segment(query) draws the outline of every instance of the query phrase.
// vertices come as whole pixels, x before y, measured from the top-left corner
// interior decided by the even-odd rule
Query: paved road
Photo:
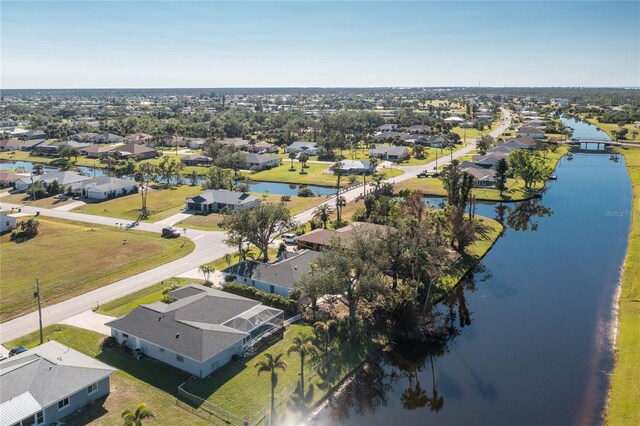
[[[58,323],[95,307],[167,279],[192,272],[203,264],[220,258],[236,250],[223,243],[224,236],[223,232],[204,231],[188,229],[185,235],[195,243],[196,247],[193,252],[182,258],[119,281],[54,305],[43,307],[43,322],[45,326]],[[43,216],[115,227],[120,226],[160,234],[164,222],[152,223],[137,223],[120,219],[73,212],[4,203],[0,203],[0,209],[20,208],[23,213],[38,213]],[[38,326],[37,311],[1,324],[0,325],[0,344],[9,341],[36,330]],[[404,181],[415,177],[423,170],[434,170],[436,165],[434,161],[426,165],[399,167],[405,174],[387,180],[386,182],[395,183]],[[502,110],[505,116],[502,124],[489,134],[496,138],[510,125],[511,115],[508,111]],[[315,206],[293,217],[300,223],[304,223],[312,219]],[[363,187],[341,193],[348,201],[352,201],[363,193]],[[475,148],[475,142],[453,153],[454,159],[466,154]],[[452,156],[447,155],[438,160],[438,165],[448,164]],[[321,204],[335,205],[335,196]]]
[[[213,232],[188,229],[186,236],[196,243],[194,251],[184,257],[92,291],[54,305],[44,307],[43,312],[43,322],[45,326],[63,321],[68,318],[95,307],[99,304],[103,304],[159,282],[191,271],[203,264],[221,258],[226,254],[234,252],[234,248],[228,247],[223,241],[225,235],[221,232]],[[58,218],[114,227],[123,222],[125,227],[131,226],[132,222],[118,219],[50,209],[20,206],[0,202],[0,209],[15,207],[20,207],[22,212],[31,213],[40,212],[41,216]],[[30,332],[37,330],[38,324],[37,312],[33,312],[7,322],[0,324],[0,343],[7,342]],[[159,237],[162,225],[151,223],[139,223],[134,229],[156,233]]]

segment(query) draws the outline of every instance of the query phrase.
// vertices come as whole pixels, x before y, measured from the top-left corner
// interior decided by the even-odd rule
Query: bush
[[[306,185],[301,185],[298,190],[298,191],[297,195],[300,197],[313,197],[314,195],[313,191],[309,189]]]
[[[295,300],[276,294],[267,293],[256,288],[247,285],[243,285],[231,282],[226,282],[223,287],[223,291],[260,301],[268,306],[283,310],[288,315],[296,315],[298,312],[298,305]]]
[[[118,346],[118,343],[116,339],[112,336],[108,336],[103,339],[100,343],[100,347],[110,349]]]
[[[281,201],[284,202],[290,202],[291,200],[291,196],[289,195],[282,195],[281,197]]]

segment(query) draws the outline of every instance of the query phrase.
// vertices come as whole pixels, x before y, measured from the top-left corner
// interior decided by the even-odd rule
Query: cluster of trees
[[[545,160],[538,151],[532,151],[520,149],[511,153],[509,157],[509,167],[514,176],[523,180],[526,190],[531,190],[535,184],[546,181],[549,177],[551,173],[550,167],[546,164]]]

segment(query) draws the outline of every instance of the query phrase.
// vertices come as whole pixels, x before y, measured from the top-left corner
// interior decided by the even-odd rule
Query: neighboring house
[[[205,155],[197,154],[190,154],[181,158],[180,161],[187,166],[203,166],[208,167],[213,165],[213,159]]]
[[[485,124],[490,124],[493,120],[494,116],[491,114],[480,114],[476,116],[477,121],[481,122]]]
[[[42,156],[57,156],[59,149],[59,144],[52,142],[44,142],[34,147],[33,150],[37,155]]]
[[[381,133],[390,132],[394,132],[398,130],[399,128],[400,127],[396,124],[386,124],[379,126],[376,130]]]
[[[101,133],[96,135],[91,138],[91,142],[96,143],[116,143],[121,142],[125,139],[122,136],[110,133]]]
[[[66,187],[71,187],[72,190],[77,190],[82,187],[81,183],[93,179],[90,177],[84,176],[76,172],[68,171],[61,172],[54,172],[41,175],[35,175],[21,178],[16,181],[15,185],[15,189],[21,191],[27,190],[34,182],[42,181],[45,187],[54,181],[57,181],[59,185]]]
[[[18,126],[19,123],[17,121],[11,120],[0,120],[0,127],[4,128],[5,127],[14,127]]]
[[[534,127],[528,126],[522,126],[517,132],[517,136],[518,138],[523,137],[530,137],[536,139],[541,139],[545,137],[544,132],[544,131]]]
[[[41,144],[46,143],[46,139],[38,139],[34,140],[30,140],[24,141],[20,148],[23,151],[30,151],[34,149],[36,147]]]
[[[260,203],[261,198],[248,194],[239,192],[220,189],[218,190],[207,190],[198,196],[186,199],[186,210],[193,211],[199,213],[214,213],[219,212],[224,209],[231,211],[241,210],[247,208],[251,208]]]
[[[314,142],[310,142],[296,141],[289,145],[286,149],[286,153],[299,153],[303,152],[310,156],[316,156],[319,150],[318,144]]]
[[[151,142],[154,138],[154,136],[144,133],[138,132],[133,134],[132,134],[125,137],[125,141],[133,143],[146,145],[147,143]]]
[[[91,142],[92,139],[98,135],[97,133],[87,132],[82,132],[74,135],[70,136],[70,139],[81,142]]]
[[[31,140],[42,139],[46,139],[46,135],[44,131],[40,130],[33,130],[20,134],[20,138],[22,139]]]
[[[241,138],[225,138],[220,141],[220,144],[225,145],[232,146],[237,149],[246,149],[249,145],[249,141]]]
[[[9,172],[4,171],[0,171],[0,187],[4,188],[5,187],[13,186],[18,179],[22,177],[21,176],[17,174]]]
[[[0,426],[52,425],[69,415],[109,394],[110,390],[110,376],[117,370],[105,364],[55,341],[49,341],[39,346],[0,362]]]
[[[373,148],[369,152],[370,157],[375,157],[380,158],[385,160],[394,161],[403,160],[409,158],[409,152],[406,147],[402,146],[391,146],[377,145]]]
[[[125,145],[120,146],[115,149],[119,156],[123,158],[134,157],[137,161],[155,158],[159,156],[159,153],[153,148],[133,143],[130,143]]]
[[[282,327],[283,311],[265,306],[254,300],[198,285],[188,285],[167,294],[177,300],[168,304],[160,302],[139,306],[124,317],[107,323],[111,330],[111,334],[121,345],[125,345],[135,351],[202,378],[207,376],[230,361],[235,356],[240,356],[255,343],[268,333],[272,333]]]
[[[248,152],[253,152],[261,154],[270,153],[277,153],[278,151],[278,147],[274,144],[262,141],[263,142],[256,142],[256,143],[252,145],[250,144],[247,148]]]
[[[90,145],[80,149],[80,153],[88,158],[98,158],[105,157],[107,154],[117,148],[112,146],[102,145]]]
[[[479,166],[487,169],[494,168],[501,159],[504,159],[508,161],[509,155],[508,153],[498,152],[493,152],[486,155],[475,155],[471,158],[475,164]]]
[[[295,283],[301,279],[311,271],[311,265],[316,258],[321,254],[317,251],[303,250],[294,255],[274,264],[265,263],[257,261],[245,261],[229,267],[221,271],[225,276],[233,278],[238,283],[251,286],[268,293],[273,293],[288,297],[290,292],[294,287]]]
[[[465,167],[460,170],[469,174],[474,177],[474,185],[478,187],[494,187],[496,183],[496,177],[495,171],[490,169],[486,169],[482,167]]]
[[[432,135],[422,139],[421,144],[432,147],[437,148],[441,148],[446,145],[447,141],[442,135]]]
[[[407,138],[411,136],[407,133],[403,133],[392,131],[381,133],[373,135],[372,140],[376,142],[383,142],[387,141],[400,140],[404,141]]]
[[[330,246],[332,240],[339,239],[341,244],[349,244],[350,240],[356,235],[361,232],[378,233],[384,233],[389,229],[386,226],[362,222],[355,222],[347,226],[334,231],[320,228],[311,231],[297,237],[298,249],[307,249],[319,251]]]
[[[79,193],[82,197],[99,200],[103,200],[138,192],[138,182],[107,176],[99,176],[86,181],[82,182],[79,189]]]
[[[453,116],[445,119],[443,120],[446,122],[454,124],[458,124],[463,122],[466,121],[462,118],[454,116]]]
[[[416,134],[429,134],[432,130],[431,126],[425,125],[413,125],[408,128],[409,133]]]
[[[245,153],[245,159],[247,164],[247,168],[253,170],[263,170],[277,166],[280,164],[281,160],[279,157],[273,156],[264,155],[252,153]]]
[[[4,140],[0,140],[0,151],[16,151],[21,149],[25,142],[18,139],[6,139]]]
[[[202,138],[192,138],[188,139],[187,144],[188,148],[194,150],[198,149],[202,149],[207,143],[206,139]]]
[[[354,174],[364,175],[365,174],[370,174],[375,171],[373,162],[367,161],[343,160],[339,162],[341,167],[341,174],[345,175]],[[335,164],[328,169],[331,173],[335,174]]]
[[[17,226],[17,218],[9,211],[0,211],[0,233],[4,233],[11,230],[15,229]]]

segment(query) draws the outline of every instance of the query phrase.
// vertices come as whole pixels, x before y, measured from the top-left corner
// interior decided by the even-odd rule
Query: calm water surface
[[[563,117],[559,118],[563,124],[573,129],[573,138],[587,138],[606,139],[610,139],[608,135],[604,131],[600,130],[597,126],[591,124],[585,121],[579,121],[572,118]]]
[[[607,374],[612,367],[610,332],[612,309],[626,248],[630,221],[631,189],[624,162],[614,163],[605,155],[576,154],[572,161],[562,160],[555,173],[557,177],[541,200],[500,206],[484,204],[478,206],[477,213],[492,217],[499,211],[508,230],[482,261],[482,272],[477,272],[446,299],[439,309],[451,317],[459,333],[446,351],[425,347],[402,348],[373,360],[367,373],[361,373],[312,419],[308,424],[327,425],[339,424],[356,425],[562,425],[599,423],[607,388]]]

